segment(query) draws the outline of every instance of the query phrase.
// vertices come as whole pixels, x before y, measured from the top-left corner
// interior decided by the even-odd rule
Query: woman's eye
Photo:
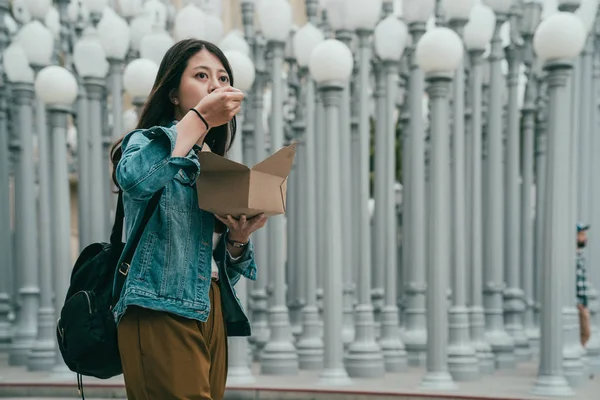
[[[220,78],[221,82],[226,83],[230,82],[229,81],[229,78],[227,76],[223,76]]]
[[[198,72],[200,73],[196,74],[196,77],[201,79],[205,79],[207,77],[206,73],[202,72]]]

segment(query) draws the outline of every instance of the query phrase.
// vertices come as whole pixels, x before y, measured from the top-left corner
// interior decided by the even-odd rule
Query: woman
[[[127,278],[114,312],[118,327],[118,339],[128,400],[205,399],[219,400],[223,398],[227,371],[227,336],[248,336],[250,332],[248,321],[232,287],[242,276],[255,280],[256,268],[250,237],[251,233],[266,223],[264,214],[250,219],[215,216],[198,208],[195,181],[201,169],[197,154],[205,142],[215,154],[224,155],[235,136],[235,116],[239,111],[244,94],[232,87],[233,77],[229,62],[215,45],[199,40],[185,40],[177,43],[167,51],[160,66],[153,89],[141,114],[137,129],[115,144],[112,151],[113,179],[123,194],[127,233],[131,234],[141,219],[145,206],[154,193],[163,188],[159,204],[142,235],[129,269],[125,271]]]

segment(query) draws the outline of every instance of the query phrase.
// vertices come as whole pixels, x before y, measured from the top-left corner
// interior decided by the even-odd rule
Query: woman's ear
[[[172,89],[170,93],[169,94],[169,98],[172,103],[172,104],[176,105],[180,105],[179,104],[178,94],[176,89]]]

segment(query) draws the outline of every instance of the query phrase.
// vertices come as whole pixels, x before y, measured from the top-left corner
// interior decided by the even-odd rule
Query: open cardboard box
[[[287,179],[292,167],[296,151],[296,142],[281,149],[277,152],[251,168],[203,149],[198,155],[201,168],[196,184],[199,207],[204,210],[221,216],[230,215],[235,218],[245,214],[248,218],[264,213],[269,216],[284,214],[286,210],[286,195]]]

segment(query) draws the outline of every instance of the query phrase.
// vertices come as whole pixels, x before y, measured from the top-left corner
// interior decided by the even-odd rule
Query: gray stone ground
[[[390,399],[415,400],[452,400],[473,399],[532,400],[544,399],[530,394],[536,373],[536,366],[532,363],[521,365],[515,370],[497,372],[478,381],[459,383],[459,388],[452,392],[439,393],[418,389],[423,375],[423,369],[412,369],[405,373],[389,374],[382,379],[368,380],[355,379],[350,386],[340,387],[325,386],[318,383],[318,373],[302,371],[299,375],[290,377],[266,376],[258,376],[258,365],[255,370],[256,383],[248,385],[238,385],[229,389],[225,399],[236,400],[257,400],[261,399],[280,400],[386,400]],[[17,400],[25,398],[41,400],[78,398],[75,376],[73,373],[56,374],[27,372],[24,368],[9,367],[5,355],[0,355],[0,398]],[[91,378],[84,377],[86,400],[116,399],[125,399],[122,376],[103,381]],[[600,400],[600,376],[585,382],[569,400]]]

